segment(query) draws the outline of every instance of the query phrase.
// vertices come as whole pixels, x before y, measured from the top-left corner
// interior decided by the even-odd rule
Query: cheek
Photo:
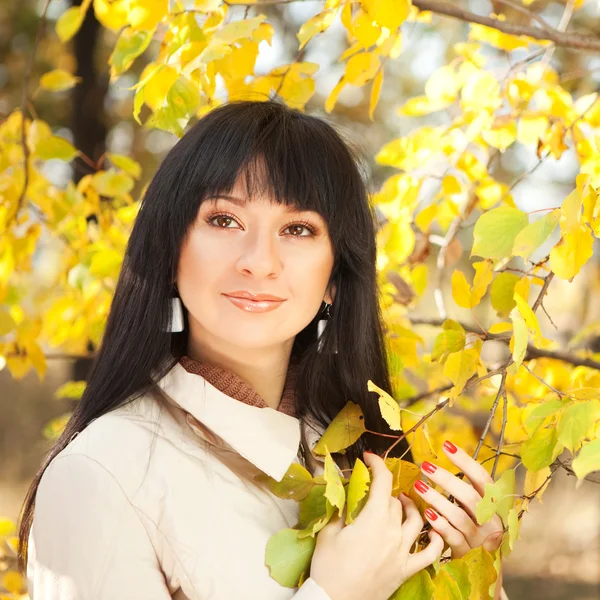
[[[183,290],[192,291],[196,294],[200,293],[202,289],[206,289],[208,284],[215,278],[218,272],[216,260],[210,258],[215,256],[209,245],[192,234],[183,245],[181,250],[178,268],[179,289],[183,294]]]

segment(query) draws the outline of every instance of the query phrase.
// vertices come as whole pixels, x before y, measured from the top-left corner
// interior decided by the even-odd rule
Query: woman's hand
[[[460,558],[473,548],[480,546],[489,551],[496,550],[502,544],[503,524],[498,514],[489,521],[481,525],[477,523],[475,515],[476,504],[484,496],[486,483],[493,483],[493,480],[484,467],[465,452],[447,440],[443,445],[443,449],[449,460],[461,470],[470,481],[471,485],[444,469],[424,460],[421,469],[429,479],[443,488],[459,502],[460,506],[451,502],[442,494],[430,487],[421,480],[415,481],[414,490],[433,508],[427,508],[424,514],[434,531],[438,532],[451,549],[452,558]]]

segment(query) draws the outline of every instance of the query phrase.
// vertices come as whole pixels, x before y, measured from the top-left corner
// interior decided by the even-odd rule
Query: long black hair
[[[323,338],[323,352],[317,352],[317,321],[324,316],[320,312],[295,338],[291,356],[297,363],[296,381],[297,417],[310,416],[325,428],[350,399],[361,406],[368,430],[389,434],[393,433],[380,415],[377,395],[367,390],[368,379],[391,393],[387,346],[381,314],[376,265],[376,218],[368,200],[365,152],[325,120],[291,108],[279,100],[257,101],[250,100],[229,102],[212,110],[191,127],[166,155],[148,186],[130,236],[101,343],[91,367],[86,388],[63,432],[44,461],[25,498],[19,530],[19,567],[26,571],[28,541],[38,485],[47,466],[92,420],[156,388],[156,381],[168,372],[187,351],[188,319],[182,332],[169,333],[170,310],[182,242],[204,199],[219,193],[230,193],[239,175],[244,175],[250,198],[259,189],[266,192],[279,203],[317,212],[325,219],[334,252],[334,261],[330,281],[337,290]],[[390,446],[390,439],[368,432],[336,459],[353,464],[366,448],[381,454]],[[405,439],[389,455],[398,457],[408,449]],[[258,178],[255,167],[259,158],[268,170]]]

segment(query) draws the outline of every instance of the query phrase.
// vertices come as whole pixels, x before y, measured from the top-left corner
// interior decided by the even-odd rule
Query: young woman
[[[284,587],[271,577],[265,562],[266,542],[275,532],[303,520],[297,501],[277,498],[253,478],[262,472],[280,481],[293,461],[303,464],[314,474],[323,472],[322,458],[311,451],[321,433],[350,398],[361,406],[369,430],[391,434],[366,381],[391,390],[377,289],[375,229],[357,151],[329,124],[273,101],[227,103],[204,116],[168,153],[148,187],[131,234],[103,338],[83,396],[65,430],[36,476],[25,502],[20,529],[20,558],[33,600],[117,599],[262,600],[386,600],[409,576],[438,559],[445,539],[458,554],[488,538],[489,526],[477,527],[461,508],[433,490],[421,492],[444,517],[431,521],[430,544],[421,553],[409,553],[424,523],[411,499],[391,497],[391,475],[380,457],[390,440],[371,433],[362,436],[344,455],[335,455],[338,470],[350,468],[359,456],[373,469],[369,501],[350,527],[335,517],[319,534],[309,576],[299,588]],[[437,478],[469,511],[487,473],[461,450],[453,457],[477,488],[438,468]],[[406,445],[398,443],[394,457],[406,452]],[[329,316],[324,332],[318,323]]]

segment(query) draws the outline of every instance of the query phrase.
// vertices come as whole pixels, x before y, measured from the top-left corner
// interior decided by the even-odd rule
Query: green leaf
[[[315,536],[330,520],[336,511],[325,496],[326,485],[323,476],[318,476],[314,479],[316,484],[305,499],[300,502],[299,520],[295,527],[298,531],[299,537]]]
[[[503,523],[507,522],[509,512],[512,508],[515,502],[515,469],[507,469],[495,483],[485,483],[485,493],[483,498],[476,503],[476,517],[479,524],[482,524],[492,519],[495,513],[501,517]]]
[[[366,432],[364,421],[364,417],[360,406],[352,401],[348,401],[342,410],[334,417],[313,449],[314,454],[324,455],[327,449],[330,453],[337,452],[350,446],[359,439],[362,434]]]
[[[278,531],[270,537],[266,545],[265,564],[269,568],[270,576],[284,587],[293,588],[297,586],[303,572],[309,569],[316,542],[315,538],[309,537],[299,539],[297,529],[286,528]]]
[[[128,26],[121,33],[109,58],[109,64],[111,65],[110,74],[111,81],[123,73],[127,71],[137,57],[141,55],[150,43],[154,34],[154,29],[150,30],[133,30]]]
[[[269,490],[277,497],[285,499],[292,499],[298,502],[305,499],[315,484],[311,474],[300,464],[293,462],[280,482],[264,473],[257,474],[255,480],[264,482]]]
[[[515,239],[519,232],[528,225],[528,215],[519,209],[508,207],[500,207],[486,212],[477,220],[474,229],[474,239],[471,256],[476,255],[486,258],[504,258],[511,255]]]
[[[367,492],[370,486],[370,477],[368,468],[358,457],[349,480],[347,496],[347,509],[346,524],[352,523],[362,509],[368,498]]]
[[[600,418],[600,400],[589,400],[574,403],[566,407],[563,411],[557,426],[558,437],[558,441],[573,453],[576,451]]]
[[[544,424],[547,417],[555,414],[563,408],[564,404],[562,400],[554,398],[542,403],[538,405],[528,405],[524,422],[524,426],[530,437]],[[527,410],[530,406],[535,407],[531,409],[531,413]]]
[[[549,428],[541,428],[528,440],[521,445],[521,458],[524,466],[533,471],[537,471],[550,465],[562,451],[564,447],[558,441],[556,427]]]
[[[572,467],[578,479],[578,483],[590,473],[596,471],[600,471],[600,438],[597,438],[583,446],[575,458],[572,463]]]
[[[464,328],[458,323],[448,318],[442,325],[443,331],[437,336],[432,353],[432,360],[438,360],[443,363],[449,354],[458,352],[464,349],[466,338],[466,334]]]
[[[512,251],[513,256],[519,256],[526,259],[547,240],[555,229],[560,219],[560,209],[555,209],[541,218],[523,228],[516,237]]]
[[[430,575],[428,571],[424,569],[416,573],[400,586],[388,600],[431,600],[435,592],[435,588]]]

